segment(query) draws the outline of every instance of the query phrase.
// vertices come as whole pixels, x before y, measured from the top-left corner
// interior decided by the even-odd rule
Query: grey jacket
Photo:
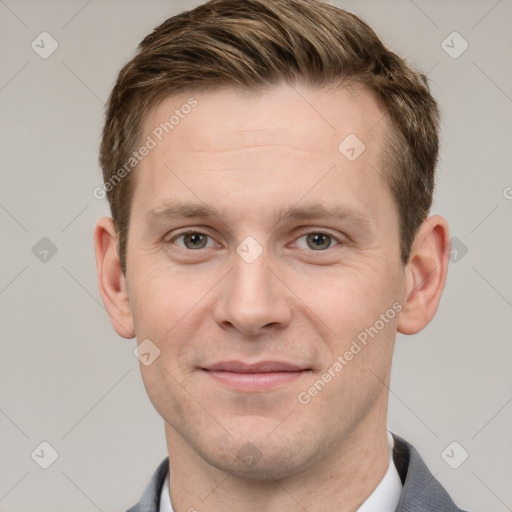
[[[414,447],[396,434],[392,434],[394,439],[393,459],[403,484],[403,488],[400,500],[395,512],[464,512],[456,506],[449,496],[446,491],[430,472]],[[162,487],[168,474],[168,457],[161,462],[153,475],[139,502],[126,512],[158,512]]]

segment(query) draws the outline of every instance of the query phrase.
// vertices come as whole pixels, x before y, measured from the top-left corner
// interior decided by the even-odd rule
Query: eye
[[[196,250],[206,248],[215,245],[214,240],[204,233],[192,231],[180,234],[171,240],[173,242],[180,247],[184,249]]]
[[[316,251],[320,251],[328,249],[339,244],[331,235],[321,232],[311,232],[300,237],[297,241],[297,246],[302,249],[311,249]],[[302,243],[303,238],[305,243],[306,244]]]

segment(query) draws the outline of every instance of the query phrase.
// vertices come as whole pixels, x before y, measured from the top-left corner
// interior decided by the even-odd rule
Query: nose
[[[249,263],[234,253],[234,266],[222,282],[216,304],[214,313],[217,324],[223,328],[233,328],[245,335],[267,334],[271,330],[275,330],[286,327],[290,323],[292,312],[290,301],[292,295],[283,283],[277,276],[277,272],[269,267],[269,262],[264,251],[256,261]]]

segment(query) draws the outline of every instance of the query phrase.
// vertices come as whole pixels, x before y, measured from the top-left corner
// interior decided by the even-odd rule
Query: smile
[[[248,364],[235,361],[228,361],[214,364],[202,369],[207,375],[216,381],[236,391],[255,392],[260,392],[275,389],[291,383],[312,371],[290,363],[274,361],[266,361],[253,364]]]

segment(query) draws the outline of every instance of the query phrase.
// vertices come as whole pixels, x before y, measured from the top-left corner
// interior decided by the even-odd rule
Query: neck
[[[386,404],[382,404],[368,414],[364,421],[335,445],[328,456],[316,461],[292,475],[279,479],[253,479],[220,470],[208,463],[197,454],[169,424],[165,424],[170,468],[170,495],[175,510],[207,510],[211,512],[230,510],[258,512],[288,512],[300,510],[330,512],[355,512],[373,491],[385,475],[389,464],[389,452],[386,427]]]

